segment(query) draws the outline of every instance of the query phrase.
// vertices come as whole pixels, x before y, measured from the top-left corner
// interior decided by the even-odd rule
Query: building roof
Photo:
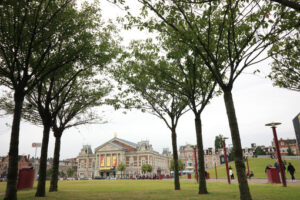
[[[140,146],[139,145],[135,143],[122,139],[116,137],[111,140],[120,140],[118,141],[122,142],[126,144],[130,144],[128,145],[132,146],[136,148]]]

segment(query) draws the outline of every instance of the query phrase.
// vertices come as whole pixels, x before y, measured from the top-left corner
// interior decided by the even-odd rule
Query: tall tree
[[[65,130],[69,128],[85,124],[99,123],[103,123],[100,116],[99,116],[90,108],[102,105],[104,102],[103,98],[111,91],[111,87],[107,84],[102,81],[90,81],[86,79],[92,77],[81,77],[76,80],[76,82],[73,82],[71,88],[66,89],[64,93],[55,99],[57,100],[51,105],[51,112],[54,113],[59,107],[59,109],[53,123],[52,128],[54,135],[55,139],[55,143],[53,163],[53,173],[51,179],[49,192],[57,191],[58,187],[59,159],[60,155],[61,138]]]
[[[125,53],[119,62],[122,63],[111,71],[115,79],[122,85],[128,85],[117,98],[123,99],[120,102],[127,108],[137,108],[143,111],[147,111],[163,120],[171,132],[173,155],[175,169],[174,172],[174,182],[175,190],[180,190],[178,163],[177,138],[176,128],[178,124],[179,119],[187,110],[188,101],[185,96],[180,96],[173,91],[168,91],[163,81],[165,77],[164,75],[159,69],[163,66],[170,65],[163,57],[159,56],[157,47],[153,46],[151,41],[149,40],[143,43],[136,41],[132,41],[129,52]]]
[[[266,1],[229,0],[223,1],[179,1],[175,0],[167,1],[137,0],[143,7],[139,16],[133,16],[130,12],[126,19],[129,19],[129,27],[133,24],[142,29],[146,27],[151,31],[155,30],[160,32],[167,33],[173,37],[174,41],[179,41],[187,45],[196,52],[208,68],[224,94],[224,98],[232,139],[233,146],[235,154],[235,163],[237,171],[241,199],[246,200],[252,199],[249,189],[243,161],[242,151],[239,130],[233,101],[232,92],[234,83],[244,70],[249,67],[269,58],[271,56],[262,54],[279,38],[284,36],[290,33],[283,33],[283,30],[278,27],[279,24],[284,22],[283,18],[285,9]],[[150,17],[150,11],[155,15]]]
[[[157,39],[161,39],[159,45],[166,54],[168,65],[158,65],[157,68],[163,76],[162,81],[163,87],[168,92],[172,91],[172,92],[180,97],[184,97],[188,99],[189,107],[193,111],[195,118],[195,127],[198,150],[198,161],[199,165],[198,169],[199,179],[199,194],[206,194],[208,193],[206,185],[204,156],[203,144],[202,127],[201,115],[211,98],[216,94],[215,89],[216,83],[208,70],[201,61],[199,57],[185,45],[174,41],[167,35],[162,35]],[[152,54],[156,54],[160,52],[153,51]],[[147,44],[150,46],[156,44]],[[151,49],[155,49],[154,45]]]
[[[82,49],[86,48],[81,41],[74,37],[74,32],[71,31],[77,22],[73,20],[72,9],[74,5],[71,0],[53,1],[42,1],[32,0],[34,1],[2,0],[0,9],[0,84],[5,86],[13,90],[14,108],[9,154],[8,180],[6,190],[5,199],[17,199],[16,192],[17,170],[19,138],[19,130],[24,99],[27,94],[35,87],[38,82],[42,80],[48,75],[59,68],[63,67],[68,63],[78,58]],[[64,48],[60,48],[63,43]],[[80,28],[78,30],[85,30]]]
[[[70,89],[74,78],[83,71],[90,70],[90,68],[96,65],[101,67],[110,61],[116,54],[116,48],[113,48],[111,37],[112,26],[110,25],[105,27],[100,20],[99,8],[96,4],[92,5],[85,4],[80,11],[77,11],[72,4],[65,7],[67,7],[62,15],[66,19],[64,26],[60,28],[67,31],[66,32],[60,31],[62,40],[56,42],[59,44],[52,49],[52,54],[47,55],[47,61],[58,68],[59,65],[64,66],[65,69],[61,68],[59,72],[52,72],[47,75],[48,79],[44,81],[40,80],[37,82],[37,86],[33,93],[31,89],[30,97],[28,97],[31,108],[33,104],[38,111],[44,129],[43,134],[43,141],[41,150],[40,173],[36,196],[45,196],[45,190],[46,168],[48,144],[50,129],[57,114],[66,99],[62,100],[59,105],[55,104],[58,107],[52,106],[60,95],[66,97],[70,91],[66,92],[65,88]],[[37,120],[38,119],[29,115],[29,121]],[[59,58],[64,62],[59,62]],[[55,111],[50,109],[55,107]],[[76,108],[80,109],[78,104]],[[61,58],[60,56],[65,56]]]

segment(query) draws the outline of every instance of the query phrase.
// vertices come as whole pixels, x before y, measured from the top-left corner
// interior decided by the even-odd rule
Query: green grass
[[[193,181],[181,181],[181,191],[173,191],[173,181],[169,180],[88,180],[86,181],[59,181],[59,191],[54,193],[47,192],[47,198],[35,198],[46,200],[50,199],[69,200],[85,199],[94,200],[100,200],[104,199],[111,200],[134,200],[139,199],[168,200],[197,199],[214,200],[219,199],[226,200],[239,199],[238,184],[233,184],[229,185],[226,183],[208,183],[208,189],[210,194],[206,195],[197,195],[197,184]],[[282,200],[282,198],[293,200],[299,199],[300,194],[299,185],[290,185],[286,188],[284,188],[279,184],[274,185],[270,184],[250,184],[250,188],[254,200]],[[24,200],[34,199],[35,189],[37,188],[20,191],[18,193],[18,199]],[[0,199],[3,199],[5,190],[5,183],[0,183]],[[47,190],[49,186],[49,182],[47,182]]]
[[[265,169],[268,164],[270,164],[273,166],[276,160],[274,159],[256,158],[252,158],[250,159],[249,160],[249,167],[251,172],[252,170],[254,174],[254,178],[267,178],[267,176],[265,173]],[[296,171],[295,177],[298,178],[300,178],[300,160],[286,160],[287,162],[291,162],[294,167],[295,167]],[[225,165],[222,165],[217,167],[218,178],[226,178],[226,174]],[[206,170],[210,173],[210,177],[212,178],[215,178],[215,170],[214,168]],[[234,162],[230,162],[229,165],[230,166],[233,168],[235,177],[236,177],[236,170]],[[287,171],[286,176],[287,174],[287,178],[291,178],[290,174]],[[247,165],[246,167],[246,172],[247,170]],[[299,173],[298,177],[297,174],[297,173]]]

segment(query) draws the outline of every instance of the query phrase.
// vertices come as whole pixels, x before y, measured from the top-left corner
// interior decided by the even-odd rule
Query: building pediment
[[[114,138],[100,146],[95,149],[95,152],[104,151],[114,151],[118,150],[127,151],[133,152],[131,151],[136,151],[139,145],[136,144],[119,138],[114,137]]]
[[[115,144],[110,142],[108,142],[104,143],[104,144],[100,146],[95,149],[95,152],[99,152],[112,151],[125,151],[126,149],[121,146]]]

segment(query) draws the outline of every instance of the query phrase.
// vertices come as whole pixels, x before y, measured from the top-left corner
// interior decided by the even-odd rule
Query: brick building
[[[282,155],[288,155],[288,148],[290,147],[291,150],[294,155],[300,155],[299,149],[298,147],[297,140],[295,139],[285,139],[279,138],[281,139],[277,142],[279,142],[279,146],[281,154]],[[274,142],[272,142],[272,146],[275,147]]]
[[[180,146],[179,151],[179,157],[185,165],[185,171],[189,171],[191,172],[195,170],[194,168],[195,166],[195,160],[194,149],[195,145],[194,145],[186,144],[188,145]],[[221,164],[220,156],[219,154],[220,152],[213,150],[215,149],[209,148],[205,150],[204,151],[204,156],[205,168],[211,168],[215,166],[215,163],[217,166]],[[198,153],[196,148],[196,153],[198,159]]]
[[[4,157],[0,157],[0,176],[7,176],[8,170],[9,161],[9,157],[8,155]],[[30,156],[29,155],[27,156],[23,155],[19,155],[18,158],[18,170],[23,169],[21,168],[31,166],[30,160]]]
[[[124,174],[129,177],[131,176],[134,177],[142,175],[141,165],[145,164],[149,164],[152,166],[152,170],[151,174],[156,174],[157,175],[161,174],[165,175],[170,174],[169,166],[171,157],[167,149],[163,149],[163,155],[153,150],[152,145],[149,144],[149,141],[143,141],[136,143],[138,144],[115,137],[114,138],[103,144],[95,149],[94,154],[90,145],[84,145],[79,154],[77,158],[77,176],[80,178],[86,177],[88,178],[92,178],[96,176],[104,177],[118,177],[121,172],[117,172],[117,167],[120,162],[124,163],[126,166],[126,170],[122,173]]]

